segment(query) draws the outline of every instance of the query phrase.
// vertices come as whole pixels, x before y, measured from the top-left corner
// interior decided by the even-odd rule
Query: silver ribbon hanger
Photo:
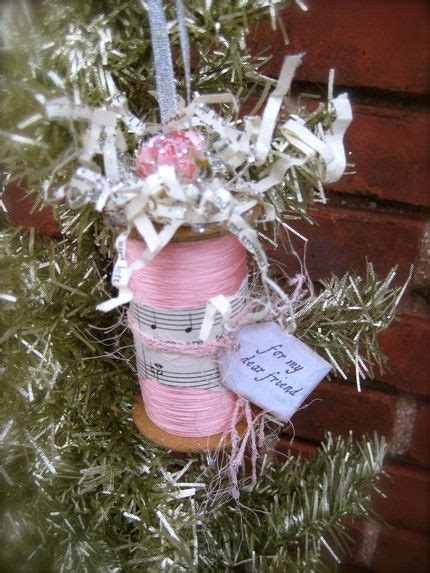
[[[162,0],[147,0],[146,4],[144,0],[140,0],[143,7],[147,4],[149,17],[152,47],[154,62],[157,92],[161,123],[165,123],[178,113],[178,105],[172,57],[167,24],[164,12]],[[185,19],[185,8],[182,0],[176,0],[177,17],[182,60],[184,71],[187,103],[190,103],[191,91],[190,52],[189,41]]]
[[[155,69],[156,82],[161,123],[164,123],[177,113],[178,107],[171,50],[169,41],[167,25],[161,0],[147,0],[153,54]],[[143,0],[141,0],[142,5],[145,7]]]
[[[184,72],[186,93],[186,102],[189,106],[191,102],[191,73],[190,50],[189,38],[186,25],[185,10],[183,0],[176,0],[177,21],[178,25],[179,35],[181,50],[181,54]]]

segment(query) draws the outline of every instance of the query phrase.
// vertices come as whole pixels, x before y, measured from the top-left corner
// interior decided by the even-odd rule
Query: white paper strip
[[[331,133],[326,134],[324,140],[331,149],[333,153],[334,157],[333,161],[326,166],[325,183],[331,183],[337,181],[343,175],[346,165],[346,160],[345,151],[343,143],[343,139],[345,132],[352,120],[352,109],[347,94],[343,93],[333,100],[333,104],[337,115],[337,117],[331,129]]]
[[[162,231],[158,234],[158,246],[152,251],[148,248],[143,253],[132,265],[128,265],[125,255],[125,251],[124,236],[125,238],[125,244],[129,233],[129,229],[126,233],[121,234],[116,241],[116,247],[118,255],[113,270],[111,282],[113,286],[117,288],[119,292],[117,297],[108,300],[98,305],[97,310],[108,312],[121,305],[130,302],[133,298],[133,293],[129,287],[128,284],[133,272],[142,268],[167,244],[181,225],[181,221],[173,221],[164,227]]]
[[[218,312],[224,323],[227,322],[230,317],[232,310],[229,299],[222,295],[217,295],[209,300],[206,306],[204,317],[202,322],[199,336],[202,341],[204,341],[208,339],[213,328],[215,317]]]
[[[289,90],[291,86],[292,79],[297,68],[301,63],[304,54],[298,54],[293,56],[287,56],[284,61],[276,87],[270,96],[264,110],[258,137],[256,144],[256,154],[259,162],[264,162],[270,150],[277,118],[282,104],[283,98]]]

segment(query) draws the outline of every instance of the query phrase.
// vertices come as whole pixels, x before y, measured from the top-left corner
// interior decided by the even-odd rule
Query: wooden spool
[[[156,426],[149,418],[146,412],[141,395],[136,395],[133,410],[133,419],[137,427],[141,434],[154,443],[166,449],[178,452],[193,453],[217,449],[219,447],[229,447],[232,443],[229,435],[224,436],[220,433],[212,436],[195,437],[191,438],[174,435]],[[178,229],[172,240],[174,242],[197,241],[212,238],[226,234],[226,230],[222,227],[216,224],[212,224],[203,228],[203,232],[199,233],[195,231],[189,226],[183,226]],[[245,432],[247,427],[246,421],[242,420],[237,424],[236,429],[241,438]],[[130,234],[130,238],[134,240],[142,240],[135,228]],[[253,219],[260,213],[259,209],[254,209],[249,218]]]
[[[204,240],[206,239],[213,238],[227,234],[227,230],[217,223],[211,223],[204,226],[201,226],[202,232],[196,232],[190,225],[183,225],[178,229],[172,239],[172,242],[180,242]],[[255,223],[258,218],[262,213],[262,209],[259,204],[246,213],[246,218],[249,223]],[[134,240],[142,240],[142,238],[134,227],[130,234],[130,238]],[[162,226],[159,223],[153,223],[158,232]]]

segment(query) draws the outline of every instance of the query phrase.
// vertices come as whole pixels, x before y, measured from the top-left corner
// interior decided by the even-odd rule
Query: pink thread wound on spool
[[[210,298],[220,294],[230,296],[237,292],[247,274],[246,251],[235,236],[229,234],[219,237],[195,241],[170,243],[144,268],[134,273],[130,281],[135,301],[160,309],[190,309],[205,305]],[[171,387],[152,378],[141,377],[139,381],[147,414],[154,424],[172,434],[185,437],[209,436],[227,431],[231,428],[237,398],[235,394],[223,388],[213,390],[185,387]],[[127,258],[129,265],[140,256],[146,248],[143,241],[127,240]]]
[[[146,266],[132,275],[130,284],[135,300],[162,309],[195,308],[206,304],[209,299],[220,294],[228,296],[236,292],[247,274],[246,253],[245,249],[234,235],[229,234],[219,237],[187,242],[170,243]],[[133,262],[142,254],[146,247],[143,241],[127,240],[127,260],[129,264]]]

